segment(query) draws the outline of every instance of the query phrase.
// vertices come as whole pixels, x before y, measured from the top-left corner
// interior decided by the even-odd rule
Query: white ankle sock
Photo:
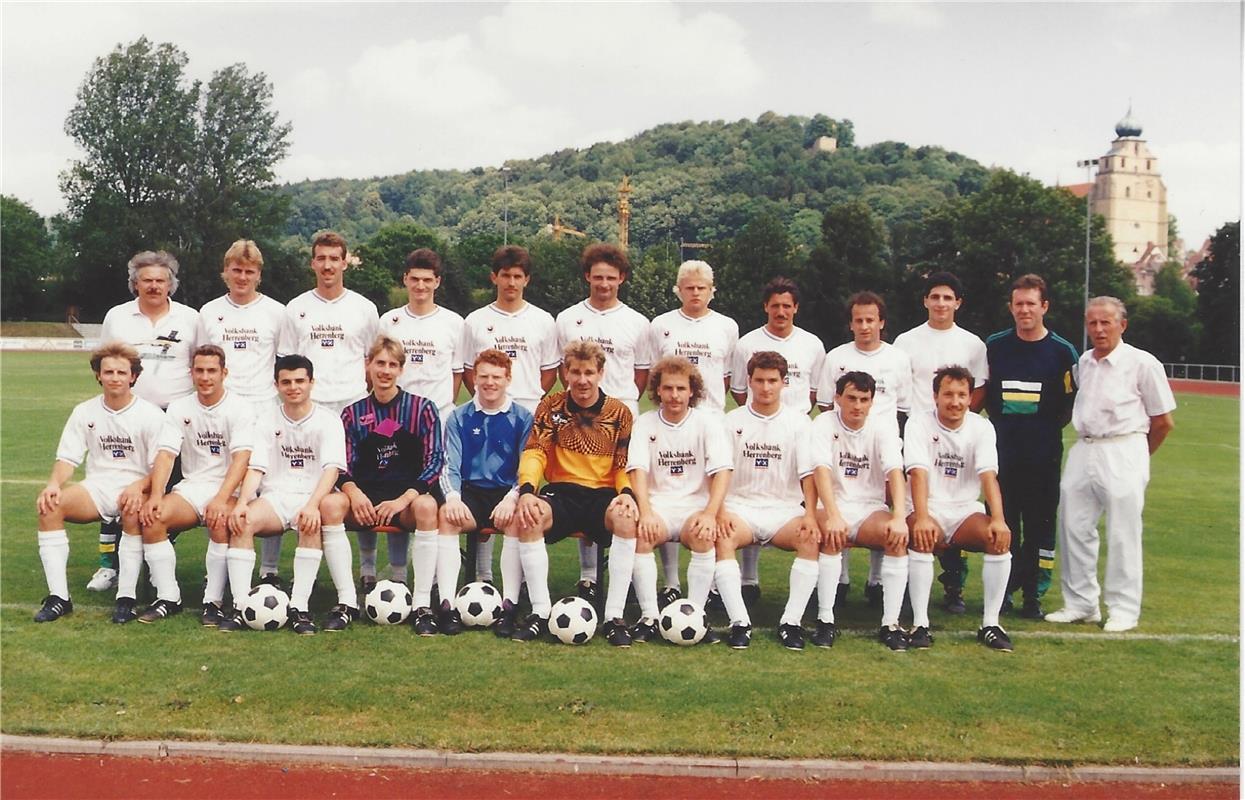
[[[881,584],[883,588],[883,613],[881,625],[887,627],[898,626],[904,592],[908,585],[910,560],[908,555],[894,556],[884,555],[881,566]]]
[[[117,598],[136,598],[136,592],[139,575],[143,561],[143,545],[141,536],[123,533],[118,543],[118,575]]]
[[[293,564],[293,581],[290,604],[291,610],[309,611],[309,601],[313,586],[323,555],[322,550],[308,547],[299,547],[295,549]]]
[[[251,581],[256,561],[256,555],[253,549],[233,547],[227,549],[227,568],[229,584],[235,609],[246,601],[251,588]]]
[[[651,619],[656,619],[660,613],[657,594],[657,566],[655,554],[650,552],[643,554],[637,553],[634,558],[632,581],[642,616]]]
[[[204,603],[222,604],[225,587],[228,582],[228,544],[209,541],[205,557],[206,584],[204,594]]]
[[[438,535],[436,531],[415,531],[412,553],[412,559],[414,570],[413,605],[416,609],[429,607],[432,587],[435,580],[437,557],[437,543]]]
[[[983,597],[983,614],[982,627],[999,626],[999,615],[1011,569],[1012,556],[1010,552],[999,555],[984,554],[983,558],[982,575]]]
[[[551,611],[551,603],[548,582],[549,561],[545,543],[542,539],[534,542],[520,542],[518,546],[520,559],[527,582],[529,599],[533,614],[547,620]]]
[[[740,569],[737,562],[732,558],[716,561],[714,574],[715,582],[732,625],[740,624],[745,625],[751,625],[750,617],[742,599]]]
[[[458,535],[437,535],[436,573],[436,581],[442,601],[452,603],[456,594],[461,562]]]
[[[625,539],[616,535],[612,538],[610,556],[608,566],[609,579],[604,610],[606,620],[622,618],[636,558],[636,543],[634,539]]]

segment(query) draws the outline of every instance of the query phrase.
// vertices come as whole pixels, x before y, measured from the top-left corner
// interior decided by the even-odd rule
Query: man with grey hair
[[[100,344],[118,341],[131,345],[138,351],[142,364],[142,371],[134,387],[134,394],[164,410],[175,399],[193,394],[191,375],[191,356],[197,344],[198,311],[171,299],[178,287],[178,261],[166,251],[142,251],[128,262],[128,286],[135,299],[113,307],[104,317]],[[120,527],[106,523],[101,526],[99,537],[100,566],[86,586],[91,591],[108,591],[116,585],[118,564],[116,549]]]
[[[1099,546],[1098,521],[1106,512],[1107,556],[1105,595],[1108,617],[1103,630],[1122,633],[1138,626],[1142,595],[1142,514],[1150,460],[1173,428],[1172,411],[1177,407],[1161,363],[1152,355],[1121,341],[1127,326],[1126,306],[1114,297],[1100,296],[1089,300],[1084,321],[1093,348],[1079,358],[1077,394],[1071,421],[1079,438],[1070,450],[1060,485],[1059,547],[1064,554],[1061,579],[1064,608],[1044,616],[1047,621],[1061,623],[1100,621],[1097,563]]]

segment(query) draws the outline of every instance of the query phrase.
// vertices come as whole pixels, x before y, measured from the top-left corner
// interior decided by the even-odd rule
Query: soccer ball
[[[565,597],[553,604],[549,621],[549,631],[565,644],[582,645],[591,640],[595,634],[597,623],[597,617],[594,607],[587,601],[578,597]]]
[[[489,627],[498,619],[502,605],[502,596],[493,585],[483,582],[472,582],[463,586],[456,595],[455,604],[464,625],[471,627]]]
[[[702,607],[689,600],[681,599],[668,604],[661,612],[659,626],[661,636],[667,641],[680,646],[688,646],[696,644],[704,638],[708,629],[706,615]]]
[[[255,630],[274,631],[284,626],[287,621],[290,601],[288,595],[277,587],[260,583],[252,588],[241,607],[243,619],[247,626]]]
[[[368,618],[379,625],[391,625],[400,624],[405,621],[411,611],[412,597],[410,589],[404,584],[390,580],[380,580],[365,598],[365,611]]]

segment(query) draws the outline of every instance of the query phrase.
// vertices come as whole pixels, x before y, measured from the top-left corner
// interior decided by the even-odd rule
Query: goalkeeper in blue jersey
[[[499,530],[512,521],[518,500],[517,473],[520,454],[533,424],[533,412],[512,401],[508,393],[511,377],[511,358],[500,350],[488,349],[478,354],[473,365],[475,380],[475,395],[473,399],[455,409],[446,420],[445,437],[446,464],[441,477],[441,487],[446,499],[440,513],[437,565],[437,581],[442,599],[439,618],[441,632],[453,635],[461,630],[461,620],[450,599],[455,595],[459,570],[458,534],[486,529]],[[501,571],[521,572],[516,550],[503,548]]]

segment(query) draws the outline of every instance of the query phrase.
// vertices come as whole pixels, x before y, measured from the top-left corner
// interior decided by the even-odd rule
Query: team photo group
[[[834,611],[848,594],[848,549],[871,551],[863,597],[880,612],[879,641],[893,652],[932,647],[929,605],[937,572],[945,611],[965,614],[966,551],[982,553],[980,644],[998,652],[1013,650],[1004,615],[1057,623],[1100,623],[1111,633],[1135,629],[1142,611],[1142,514],[1151,458],[1173,427],[1174,397],[1158,359],[1124,342],[1128,310],[1115,297],[1091,297],[1083,310],[1088,346],[1084,353],[1044,325],[1049,289],[1038,274],[1015,276],[1008,297],[970,298],[975,303],[1007,303],[1015,325],[982,339],[954,321],[965,298],[957,276],[939,271],[924,280],[925,322],[887,342],[887,299],[863,290],[848,300],[851,339],[832,348],[796,324],[801,287],[778,276],[758,296],[768,321],[741,336],[736,321],[712,309],[714,269],[702,260],[678,267],[673,309],[650,320],[618,298],[631,270],[625,251],[608,243],[586,246],[579,261],[588,297],[554,316],[523,299],[533,271],[525,248],[503,245],[489,263],[496,300],[464,317],[436,303],[443,262],[432,249],[410,252],[401,275],[409,302],[386,312],[347,287],[349,250],[341,235],[325,231],[311,242],[315,286],[284,305],[260,292],[264,258],[254,242],[239,239],[222,257],[226,293],[195,310],[176,301],[178,263],[166,252],[140,252],[127,265],[132,300],[110,309],[90,365],[102,392],[76,406],[65,424],[47,485],[37,494],[38,550],[49,590],[34,620],[49,623],[72,612],[67,524],[99,524],[99,567],[85,588],[116,594],[112,623],[154,623],[184,610],[174,539],[201,526],[208,533],[200,622],[223,632],[255,627],[260,604],[281,596],[281,615],[296,634],[345,630],[364,613],[377,621],[407,621],[420,636],[450,635],[487,623],[497,636],[525,642],[566,635],[549,587],[549,545],[574,537],[581,571],[573,592],[613,647],[668,638],[672,608],[700,619],[692,641],[748,648],[760,591],[758,561],[766,545],[794,553],[776,639],[788,650],[834,646],[839,634]],[[313,620],[310,600],[323,561],[337,598],[325,616]],[[1058,551],[1063,608],[1043,610]],[[290,577],[279,575],[285,533],[297,536]],[[706,607],[721,609],[729,624],[716,633],[703,622]],[[1105,514],[1105,580],[1098,586],[1099,523]],[[155,601],[137,602],[144,563]],[[1076,436],[1064,462],[1064,429],[1070,421]],[[377,570],[380,538],[385,539],[388,572]],[[500,539],[500,582],[494,580],[494,544]],[[631,595],[639,610],[631,623],[624,616]],[[461,535],[474,534],[464,560]]]

